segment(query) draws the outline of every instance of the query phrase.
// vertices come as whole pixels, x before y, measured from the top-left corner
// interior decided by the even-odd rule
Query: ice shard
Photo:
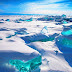
[[[62,22],[63,24],[67,24],[67,22],[65,21]]]
[[[33,70],[40,66],[42,64],[42,60],[41,56],[39,56],[37,57],[32,59],[24,63],[23,61],[19,60],[10,60],[9,63],[14,66],[17,68],[15,69],[17,69],[21,72],[31,72],[31,70]]]
[[[16,34],[23,35],[29,34],[25,31],[17,31],[16,33],[15,31],[15,36]]]
[[[43,18],[47,20],[49,18],[45,17]]]
[[[25,21],[23,19],[19,19],[19,21]]]
[[[66,18],[66,15],[64,14],[60,17],[65,18]]]
[[[64,30],[61,34],[66,36],[71,35],[72,35],[72,28],[71,30],[65,31]]]
[[[69,49],[69,48],[72,48],[72,39],[69,39],[70,38],[64,37],[64,36],[60,36],[60,37],[58,37],[58,39],[57,39],[57,45],[58,45],[63,48],[62,49],[66,48],[65,49],[67,48]],[[65,48],[65,47],[67,47]]]
[[[48,29],[46,25],[44,28],[43,26],[43,29],[41,31],[42,34],[44,34],[48,33]]]
[[[33,18],[29,18],[31,19],[24,20],[28,22],[33,21]]]
[[[9,22],[11,20],[9,19],[4,20]]]

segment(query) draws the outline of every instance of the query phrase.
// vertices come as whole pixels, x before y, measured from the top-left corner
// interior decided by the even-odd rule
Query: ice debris
[[[24,20],[20,18],[19,21],[24,21]]]
[[[67,22],[66,21],[62,21],[63,24],[67,24]]]
[[[31,19],[24,20],[28,22],[33,21],[33,18],[29,18]]]
[[[64,14],[63,13],[62,18],[66,18],[66,15]]]
[[[5,38],[11,38],[12,36],[19,35],[25,35],[29,34],[25,31],[18,31],[13,34],[15,35],[10,35]]]
[[[4,20],[9,22],[11,20],[9,19]]]

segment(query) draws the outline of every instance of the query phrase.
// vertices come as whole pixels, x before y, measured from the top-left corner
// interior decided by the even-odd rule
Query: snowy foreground
[[[16,23],[15,20],[17,19],[24,18],[24,19],[29,17],[27,16],[0,16],[0,19],[5,19],[0,21],[1,22],[3,23],[0,23],[0,72],[20,72],[17,70],[9,64],[9,60],[14,59],[18,59],[23,61],[27,61],[32,59],[40,55],[42,56],[42,64],[37,69],[32,71],[33,72],[72,72],[72,52],[70,53],[68,52],[65,54],[60,50],[56,43],[56,38],[61,35],[61,33],[63,30],[64,26],[68,26],[72,25],[72,23],[71,22],[66,24],[62,24],[56,25],[58,24],[55,24],[59,22],[49,21],[39,21],[35,19],[39,17],[33,16],[34,20],[32,21],[26,22],[28,21],[20,21],[20,23]],[[47,37],[48,37],[51,36],[55,37],[54,40],[50,41],[33,41],[36,40],[41,39]],[[47,26],[48,30],[47,32],[45,31],[47,33],[42,34],[41,32],[43,28],[44,27]],[[14,35],[16,31],[17,32],[20,31],[18,32],[23,31],[26,33],[24,34],[18,34]],[[10,19],[10,21],[5,21],[6,19]],[[31,40],[33,42],[31,42],[27,40]],[[13,37],[8,37],[11,36]],[[59,53],[56,53],[57,52]]]

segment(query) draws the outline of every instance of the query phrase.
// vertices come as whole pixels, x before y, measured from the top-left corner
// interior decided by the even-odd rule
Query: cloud
[[[71,8],[70,9],[69,4],[61,3],[54,3],[56,2],[63,1],[61,0],[53,0],[55,1],[51,0],[47,0],[43,1],[39,2],[41,3],[35,2],[33,2],[25,4],[24,5],[26,8],[25,7],[24,12],[23,10],[22,6],[23,7],[23,3],[21,6],[23,12],[21,12],[23,13],[27,13],[36,14],[41,14],[39,13],[44,14],[64,14],[62,13],[67,14],[68,14],[72,13]]]
[[[64,14],[68,15],[72,15],[72,11],[66,10],[65,11],[59,10],[36,10],[38,11],[32,10],[34,11],[27,11],[23,13],[30,14],[28,13],[33,14],[43,14],[56,15],[60,15]]]
[[[31,14],[29,13],[34,14],[41,14],[39,13],[44,14],[64,14],[62,13],[68,14],[72,13],[71,9],[72,11],[72,7],[71,2],[70,0],[69,1],[67,0],[26,0],[28,1],[22,0],[9,0],[8,3],[10,4],[3,4],[1,2],[0,4],[1,9],[3,9],[7,12],[17,12],[25,14],[25,13],[28,14],[26,13]],[[2,0],[5,2],[6,1],[6,3],[7,3],[7,0],[6,0]],[[11,4],[11,2],[13,3],[15,4]],[[68,3],[66,2],[68,1]],[[17,3],[17,1],[18,1],[18,2]]]
[[[41,9],[45,10],[43,9],[54,9],[66,7],[68,5],[65,5],[61,4],[63,5],[59,4],[47,4],[49,5],[44,4],[42,5],[34,3],[29,3],[27,6],[28,10],[35,10],[39,9],[37,10]]]

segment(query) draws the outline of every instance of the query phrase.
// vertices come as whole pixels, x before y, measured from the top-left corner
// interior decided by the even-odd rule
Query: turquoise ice
[[[9,19],[5,20],[9,22],[11,20]]]
[[[63,13],[62,18],[66,18],[66,15],[64,14]]]
[[[46,20],[49,18],[45,17],[43,18]]]
[[[19,32],[15,32],[15,35],[19,34],[20,35],[24,35],[29,34],[25,31],[17,31]]]
[[[65,31],[64,31],[60,34],[64,35],[69,36],[67,35],[72,35],[72,28],[71,30]]]
[[[19,60],[10,60],[9,63],[14,66],[17,68],[15,69],[17,69],[21,72],[31,72],[31,70],[33,70],[40,66],[42,63],[42,57],[40,56],[37,57],[32,59],[24,63],[23,61]]]
[[[67,24],[67,22],[65,21],[62,22],[63,24]]]
[[[31,19],[24,20],[28,22],[33,21],[33,18],[29,18]]]
[[[58,40],[59,40],[58,43],[62,44],[59,46],[63,45],[61,46],[72,48],[72,40],[64,37],[59,37]]]
[[[52,18],[50,18],[50,20],[55,20]]]
[[[11,38],[13,36],[11,35],[10,35],[5,38]]]
[[[29,34],[25,31],[18,31],[13,34],[15,35],[10,35],[5,38],[10,38],[16,35],[25,35]]]
[[[23,19],[19,19],[19,21],[25,21]]]

